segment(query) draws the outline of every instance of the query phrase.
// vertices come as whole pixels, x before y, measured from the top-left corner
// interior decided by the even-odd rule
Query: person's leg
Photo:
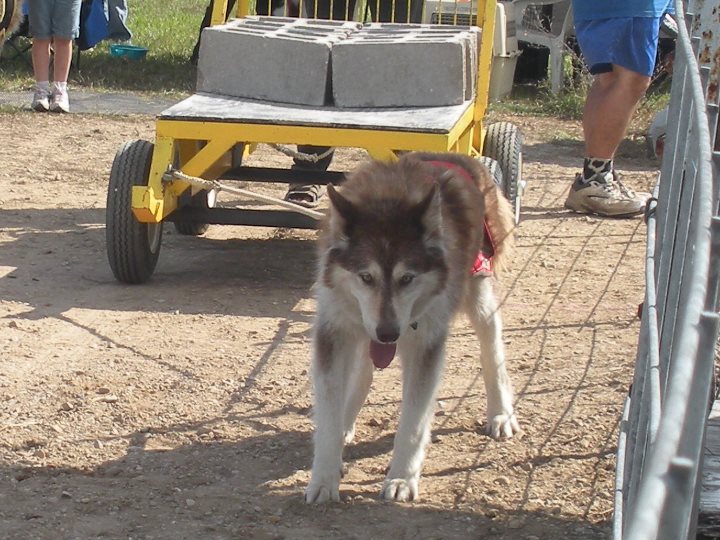
[[[54,112],[69,112],[69,100],[67,88],[67,83],[72,59],[73,47],[73,42],[79,35],[81,0],[56,0],[53,4],[53,10],[51,22],[52,26],[54,55],[53,66],[54,89],[51,95],[49,109]]]
[[[354,13],[355,0],[316,0],[306,0],[304,7],[307,11],[308,16],[313,18],[339,20],[351,20]],[[313,161],[296,157],[291,168],[297,170],[326,171],[333,159],[333,152],[329,151],[330,147],[307,145],[297,145],[298,152],[315,156],[325,155],[317,161]],[[284,199],[307,207],[316,207],[324,192],[324,187],[320,185],[298,183],[290,185]]]
[[[36,84],[31,105],[32,109],[38,112],[45,112],[49,110],[50,91],[49,78],[50,40],[33,38],[31,51],[33,68]]]
[[[55,83],[67,83],[72,59],[73,45],[73,40],[65,38],[55,37],[53,40],[53,49],[54,53],[53,64],[53,79]]]
[[[298,145],[297,149],[299,153],[306,154],[313,156],[324,156],[316,161],[295,157],[291,169],[298,170],[302,170],[317,171],[321,172],[327,170],[333,158],[333,153],[329,147],[316,146],[310,145]],[[324,186],[317,184],[305,184],[299,183],[290,185],[284,199],[300,205],[311,208],[317,206],[321,197],[324,193]]]
[[[588,94],[584,107],[583,124],[586,156],[590,156],[607,159],[612,159],[620,143],[624,137],[628,125],[637,106],[650,83],[650,77],[629,70],[614,64],[611,72],[599,74],[595,79]]]
[[[40,0],[29,0],[29,10],[28,14],[29,30],[32,40],[32,47],[31,54],[36,85],[31,106],[34,111],[43,112],[49,110],[49,99],[50,95],[49,80],[50,47],[51,37],[51,28],[50,23],[51,13],[47,4]]]
[[[32,38],[32,59],[34,75],[37,82],[43,81],[48,82],[49,78],[50,45],[51,41],[50,38],[46,39]]]
[[[633,114],[649,84],[656,56],[659,20],[648,18],[625,18],[594,21],[576,21],[576,31],[580,47],[592,73],[595,77],[585,103],[583,121],[585,148],[583,172],[577,175],[565,203],[566,207],[577,212],[590,213],[606,216],[626,216],[641,213],[650,194],[636,193],[622,185],[614,168],[613,159]]]

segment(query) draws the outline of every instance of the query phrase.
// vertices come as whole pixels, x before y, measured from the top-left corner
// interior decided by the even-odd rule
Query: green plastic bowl
[[[110,55],[114,57],[122,57],[134,60],[138,60],[142,59],[147,55],[148,49],[144,47],[124,44],[114,44],[110,46]]]

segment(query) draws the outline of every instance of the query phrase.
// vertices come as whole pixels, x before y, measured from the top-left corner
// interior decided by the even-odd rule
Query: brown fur
[[[352,181],[343,187],[342,194],[351,204],[360,205],[369,200],[385,202],[379,207],[367,207],[367,211],[383,214],[379,216],[367,216],[354,225],[361,227],[391,227],[395,233],[402,230],[401,224],[393,224],[393,216],[406,216],[408,209],[420,204],[434,186],[439,189],[443,204],[444,220],[452,220],[454,227],[461,232],[458,239],[464,246],[449,246],[451,250],[458,250],[466,260],[464,267],[471,268],[475,256],[482,247],[484,239],[482,222],[486,219],[495,247],[494,263],[497,272],[506,268],[509,254],[513,245],[514,218],[512,208],[492,179],[486,168],[478,161],[467,156],[451,153],[410,153],[405,155],[396,163],[371,162],[363,165],[351,174]],[[336,212],[331,212],[322,225],[319,245],[321,252],[328,248],[332,238],[345,233],[337,230],[347,222],[339,218]],[[474,180],[473,185],[457,170],[430,165],[427,161],[448,162],[458,165],[467,171]],[[374,232],[364,228],[363,238],[382,238],[381,229]],[[384,177],[384,182],[378,184],[377,177]],[[396,248],[402,250],[402,242]]]
[[[452,153],[412,153],[407,158],[417,158],[424,161],[443,161],[457,164],[466,169],[475,180],[484,200],[484,217],[486,221],[495,246],[494,262],[496,271],[501,272],[507,269],[508,260],[514,244],[514,234],[515,224],[512,206],[495,183],[486,167],[475,159],[464,155]],[[451,173],[457,177],[456,172]]]
[[[484,240],[485,222],[493,235],[498,268],[506,264],[514,223],[511,208],[480,162],[457,154],[410,153],[395,162],[372,161],[357,168],[338,191],[328,186],[331,208],[323,225],[319,243],[319,275],[316,283],[317,313],[315,322],[312,371],[315,396],[313,411],[315,423],[313,467],[305,498],[310,504],[338,500],[343,446],[353,440],[356,418],[369,392],[374,369],[387,367],[397,354],[403,363],[403,399],[392,459],[380,495],[386,499],[405,502],[417,498],[421,467],[430,435],[432,415],[445,361],[445,345],[452,318],[459,310],[467,314],[478,338],[483,377],[487,391],[487,432],[496,439],[512,437],[520,428],[513,411],[511,384],[505,366],[501,315],[491,279],[471,275],[471,269]]]

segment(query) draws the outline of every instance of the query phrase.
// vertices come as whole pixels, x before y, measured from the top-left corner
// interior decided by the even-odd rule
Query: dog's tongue
[[[383,344],[371,340],[369,350],[370,356],[376,368],[382,369],[388,367],[393,359],[396,351],[396,343],[388,344]]]

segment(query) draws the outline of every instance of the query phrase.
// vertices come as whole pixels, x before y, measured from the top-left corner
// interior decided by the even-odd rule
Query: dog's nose
[[[398,340],[400,334],[399,329],[397,325],[393,323],[394,324],[381,324],[377,326],[376,331],[377,338],[380,343],[393,343]]]

